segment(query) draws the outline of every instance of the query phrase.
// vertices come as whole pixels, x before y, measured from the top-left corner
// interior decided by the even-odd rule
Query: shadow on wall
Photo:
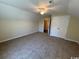
[[[37,15],[33,13],[26,11],[24,11],[14,7],[0,3],[0,18],[1,16],[0,21],[0,41],[4,41],[15,38],[29,34],[33,33],[38,31],[38,23],[39,15]]]
[[[78,42],[79,44],[79,18],[72,16],[70,20],[68,28],[66,37],[71,40],[74,41]]]

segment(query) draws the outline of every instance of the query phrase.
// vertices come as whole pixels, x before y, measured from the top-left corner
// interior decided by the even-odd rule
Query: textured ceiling
[[[79,5],[78,7],[79,3],[79,0],[54,0],[54,2],[55,6],[54,4],[55,9],[50,10],[49,9],[48,14],[59,13],[68,13],[76,15],[79,15],[79,11],[78,13],[79,9]],[[51,0],[0,0],[0,4],[1,3],[13,6],[14,7],[16,7],[24,10],[28,10],[32,12],[34,12],[39,13],[37,12],[36,11],[35,7],[39,7],[37,6],[43,4],[49,4],[47,3]]]

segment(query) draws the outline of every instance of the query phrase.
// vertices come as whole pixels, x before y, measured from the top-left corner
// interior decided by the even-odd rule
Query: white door
[[[50,36],[54,36],[64,38],[66,37],[67,29],[69,21],[70,16],[69,18],[69,16],[54,16],[56,17],[52,17],[51,26]]]

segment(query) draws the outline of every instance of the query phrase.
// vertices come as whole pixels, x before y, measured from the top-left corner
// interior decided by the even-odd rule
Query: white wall
[[[79,43],[79,18],[74,16],[72,16],[70,20],[68,28],[66,38],[67,36],[68,40],[74,41]]]
[[[39,27],[38,31],[40,32],[44,32],[44,17],[41,17],[39,21]]]
[[[3,41],[4,41],[15,38],[23,36],[29,34],[33,33],[38,31],[38,22],[39,18],[38,15],[32,13],[27,11],[24,11],[14,7],[0,3],[0,42]]]
[[[67,30],[70,18],[70,16],[67,15],[63,16],[52,16],[51,27],[50,33],[51,31],[50,35],[53,36],[64,38],[66,38]]]

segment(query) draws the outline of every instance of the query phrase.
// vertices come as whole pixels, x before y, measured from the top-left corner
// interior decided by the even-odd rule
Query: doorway
[[[50,30],[51,22],[51,17],[49,16],[47,17],[45,17],[44,20],[44,33],[46,33],[50,34]]]

